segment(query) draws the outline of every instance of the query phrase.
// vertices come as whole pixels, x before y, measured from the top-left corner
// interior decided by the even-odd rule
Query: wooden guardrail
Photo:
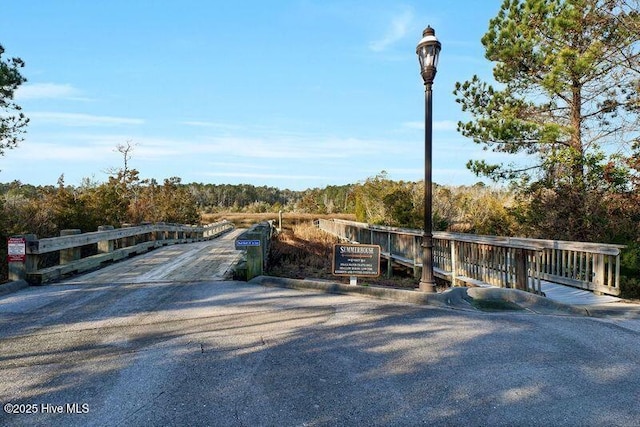
[[[541,280],[562,284],[610,295],[619,295],[620,250],[625,246],[616,245],[505,237],[471,235],[461,233],[434,232],[433,262],[435,275],[454,284],[467,283],[520,289],[540,294]],[[381,245],[383,255],[389,260],[414,268],[416,276],[422,265],[422,230],[406,229],[373,225],[343,220],[321,220],[317,221],[320,228],[343,239],[353,242]]]
[[[160,223],[131,226],[115,229],[111,226],[101,226],[97,232],[82,233],[76,229],[61,231],[60,237],[38,239],[32,234],[22,236],[26,241],[25,260],[9,262],[9,280],[25,280],[32,284],[40,284],[57,280],[65,276],[95,269],[105,264],[139,254],[161,246],[198,241],[214,238],[234,228],[233,222],[225,221],[202,226]]]

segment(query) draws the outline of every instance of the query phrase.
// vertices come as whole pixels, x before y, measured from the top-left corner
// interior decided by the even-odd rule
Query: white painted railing
[[[541,293],[540,282],[543,280],[612,295],[619,295],[620,250],[625,246],[615,245],[505,237],[471,235],[462,233],[434,232],[433,262],[435,275],[456,285],[466,283],[521,289],[536,293]],[[332,220],[319,220],[318,224],[321,229],[348,241],[381,246],[383,255],[391,262],[396,262],[417,269],[422,267],[422,230],[378,226],[336,219]]]

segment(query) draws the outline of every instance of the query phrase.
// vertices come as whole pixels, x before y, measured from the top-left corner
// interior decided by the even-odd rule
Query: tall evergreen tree
[[[621,185],[604,179],[612,165],[623,166],[616,156],[638,140],[640,125],[640,49],[638,0],[505,0],[497,16],[490,21],[488,31],[482,39],[486,58],[494,63],[493,73],[495,85],[483,81],[477,76],[463,83],[457,83],[454,93],[463,110],[471,114],[472,120],[458,125],[458,131],[492,151],[518,155],[519,161],[507,164],[490,164],[483,160],[471,160],[467,166],[476,173],[496,180],[517,182],[524,189],[553,205],[573,231],[564,237],[587,240],[592,234],[590,228],[594,225],[598,199],[592,197],[609,185]]]

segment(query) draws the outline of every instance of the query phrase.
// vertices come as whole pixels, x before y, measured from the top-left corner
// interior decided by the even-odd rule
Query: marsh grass
[[[339,239],[315,227],[312,221],[298,223],[289,228],[285,228],[272,240],[270,254],[268,275],[298,279],[321,279],[344,283],[349,283],[349,277],[333,276],[332,271],[332,261],[334,245],[340,243]],[[376,278],[358,278],[358,284],[365,286],[383,286],[409,289],[417,287],[418,281],[402,270],[394,270],[392,277],[386,278],[386,261],[381,262],[382,275]]]
[[[337,218],[351,220],[355,220],[354,215],[323,215],[299,213],[282,213],[282,229],[272,240],[266,274],[273,276],[297,279],[316,279],[329,280],[341,283],[349,283],[349,277],[333,276],[332,271],[333,246],[341,241],[314,226],[314,221],[320,218]],[[365,286],[380,286],[407,289],[415,289],[418,285],[418,279],[413,278],[411,272],[398,267],[394,267],[392,276],[388,278],[386,270],[386,262],[383,258],[381,262],[381,275],[376,278],[358,278],[358,284]],[[203,222],[208,223],[219,221],[225,219],[230,221],[240,228],[248,228],[252,225],[264,221],[273,220],[275,225],[279,226],[279,218],[278,213],[235,213],[226,212],[203,215]]]
[[[294,278],[310,278],[335,279],[331,274],[331,262],[333,245],[339,243],[339,239],[324,232],[315,227],[312,222],[303,222],[289,228],[285,228],[272,240],[268,273],[275,276]]]

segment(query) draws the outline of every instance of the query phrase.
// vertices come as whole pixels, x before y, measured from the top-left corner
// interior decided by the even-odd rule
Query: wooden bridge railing
[[[540,293],[541,280],[562,284],[611,295],[619,295],[620,250],[625,246],[615,245],[504,237],[471,235],[460,233],[434,232],[433,262],[435,275],[456,285],[463,283],[487,284],[507,288],[514,288]],[[318,220],[320,228],[343,239],[353,242],[380,245],[384,256],[389,260],[411,267],[416,270],[422,267],[422,230],[406,229],[373,225],[343,220]]]
[[[225,221],[202,226],[162,223],[128,226],[116,229],[111,226],[101,226],[97,232],[81,233],[79,229],[62,230],[60,237],[38,239],[32,234],[22,236],[26,241],[26,256],[24,261],[9,262],[9,280],[19,280],[23,279],[32,284],[40,284],[56,280],[65,276],[98,268],[103,264],[115,261],[159,247],[173,244],[200,241],[213,238],[234,228],[233,222]]]

